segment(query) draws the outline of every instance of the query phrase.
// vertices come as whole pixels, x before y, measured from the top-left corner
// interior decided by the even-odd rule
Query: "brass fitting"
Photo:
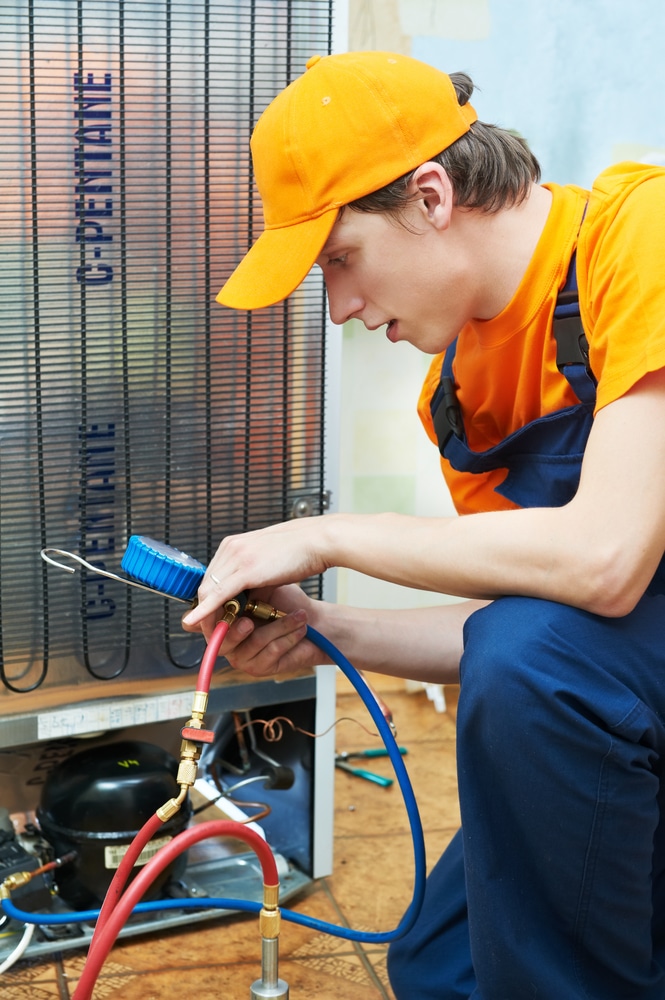
[[[278,938],[280,932],[281,916],[279,909],[269,911],[262,907],[260,912],[259,927],[262,938],[269,939],[274,939]]]
[[[157,813],[162,823],[166,823],[179,811],[180,805],[177,799],[172,798],[157,809]]]
[[[267,909],[274,909],[278,908],[280,884],[270,885],[264,883],[263,888],[263,906]]]
[[[177,777],[178,784],[192,786],[196,780],[197,767],[201,752],[201,747],[191,740],[182,739],[180,750],[180,762]],[[185,728],[196,730],[203,730],[203,719],[208,701],[208,694],[203,691],[194,691],[192,715]]]
[[[188,757],[181,756],[176,779],[178,784],[182,786],[192,787],[196,781],[197,777],[197,773],[198,753],[196,756]]]
[[[192,707],[192,720],[190,720],[189,725],[196,726],[197,724],[196,720],[199,719],[199,727],[202,723],[202,719],[207,709],[208,701],[208,693],[204,691],[197,691],[194,692]]]
[[[260,912],[260,919],[259,924],[262,937],[270,939],[278,937],[280,932],[281,916],[278,904],[280,883],[273,885],[263,884],[263,906]]]
[[[181,789],[177,798],[172,798],[157,809],[157,814],[162,822],[165,823],[175,815],[180,809],[185,799],[190,786],[186,783],[181,783]]]
[[[245,607],[245,613],[260,620],[267,621],[272,621],[279,617],[283,617],[285,613],[278,610],[272,606],[264,602],[258,601],[248,601]]]
[[[176,780],[181,790],[177,798],[170,799],[157,810],[157,814],[162,822],[166,822],[178,812],[187,794],[189,788],[193,786],[197,778],[198,763],[202,748],[191,740],[183,739],[181,743],[179,765]],[[203,718],[208,700],[207,692],[195,691],[192,709],[192,715],[185,728],[196,730],[203,730]]]
[[[240,613],[242,609],[241,603],[237,598],[233,598],[225,603],[224,607],[225,612],[221,620],[225,621],[230,626],[232,625]]]
[[[26,871],[13,873],[6,878],[0,887],[0,898],[5,899],[9,899],[11,891],[27,884],[31,881],[33,873]]]

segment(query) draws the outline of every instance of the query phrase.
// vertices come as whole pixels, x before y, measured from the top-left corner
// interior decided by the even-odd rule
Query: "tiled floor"
[[[334,873],[314,883],[287,906],[325,921],[365,930],[389,930],[397,925],[411,898],[413,867],[408,823],[398,786],[384,788],[337,770],[335,796]],[[117,997],[126,1000],[170,1000],[176,994],[203,1000],[247,1000],[251,984],[260,977],[261,943],[255,916],[222,917],[193,927],[137,937],[116,943],[104,966],[94,992],[94,1000]],[[454,757],[456,689],[446,688],[447,712],[438,714],[424,692],[407,693],[403,682],[374,675],[371,684],[391,707],[400,744],[408,749],[405,761],[419,807],[425,833],[428,863],[431,867],[459,825]],[[284,921],[279,940],[279,976],[288,983],[292,1000],[394,1000],[386,976],[385,945],[361,945]],[[0,1000],[70,1000],[85,962],[85,952],[69,951],[57,959],[22,961],[0,978]],[[338,718],[354,715],[359,699],[341,673],[338,680]],[[351,750],[365,745],[353,725],[337,725],[337,750]],[[371,760],[372,771],[390,774],[389,760]]]

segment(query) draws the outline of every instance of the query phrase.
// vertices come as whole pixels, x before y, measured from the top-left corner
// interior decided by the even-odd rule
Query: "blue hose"
[[[370,690],[361,675],[329,640],[308,625],[307,637],[339,667],[358,692],[381,735],[394,769],[402,794],[409,821],[414,851],[414,885],[411,903],[396,928],[385,932],[365,932],[339,926],[286,909],[280,910],[283,919],[333,936],[364,943],[388,943],[406,934],[414,924],[422,907],[426,876],[426,863],[423,830],[414,794],[403,759],[391,730]],[[136,914],[174,909],[187,910],[223,909],[259,913],[263,905],[259,902],[248,900],[220,898],[202,899],[170,899],[139,903],[131,913]],[[94,922],[100,914],[98,909],[65,914],[35,914],[20,910],[8,899],[2,899],[2,908],[8,917],[21,922],[48,925]]]
[[[421,820],[410,780],[401,754],[391,729],[379,707],[375,698],[361,675],[341,652],[325,637],[308,625],[307,637],[339,667],[357,691],[378,729],[389,755],[403,798],[409,821],[414,851],[414,885],[411,903],[396,928],[386,932],[362,932],[339,927],[323,922],[312,920],[306,924],[332,935],[355,941],[367,943],[386,943],[401,937],[411,929],[421,910],[425,890],[426,862],[424,838]],[[283,911],[284,919],[290,920],[289,911]]]

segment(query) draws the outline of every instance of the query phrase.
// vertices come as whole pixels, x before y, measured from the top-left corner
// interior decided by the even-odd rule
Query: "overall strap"
[[[464,430],[461,411],[457,398],[452,368],[457,346],[457,337],[446,350],[443,361],[440,381],[430,403],[430,410],[441,455],[450,437],[454,435],[461,440],[464,435]]]
[[[557,298],[553,321],[553,333],[557,346],[556,364],[559,370],[567,380],[581,402],[593,407],[595,403],[597,383],[589,364],[588,343],[581,321],[576,270],[576,251],[571,259],[565,283]],[[446,350],[443,361],[440,381],[430,403],[430,410],[441,454],[451,436],[463,440],[464,436],[463,419],[457,398],[453,369],[453,363],[457,346],[457,337]]]
[[[591,405],[595,404],[597,382],[590,367],[588,343],[581,320],[576,270],[576,250],[572,256],[565,284],[558,296],[554,312],[553,331],[557,346],[556,362],[558,370],[565,376],[580,401]]]

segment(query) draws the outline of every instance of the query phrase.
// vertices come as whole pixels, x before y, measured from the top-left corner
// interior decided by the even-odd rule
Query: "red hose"
[[[144,825],[130,844],[110,884],[106,894],[97,920],[90,947],[92,949],[103,928],[107,922],[117,902],[120,898],[135,864],[145,846],[163,826],[163,822],[155,812]]]
[[[117,902],[100,933],[95,944],[91,943],[86,963],[72,1000],[89,1000],[102,967],[119,933],[132,911],[158,875],[182,852],[198,841],[213,836],[231,835],[245,841],[256,853],[261,865],[264,885],[276,886],[279,882],[276,862],[269,846],[256,832],[242,824],[231,821],[216,820],[197,825],[182,832],[162,848],[142,869]]]
[[[89,996],[104,960],[129,914],[153,880],[172,859],[174,844],[181,842],[180,838],[207,828],[212,824],[203,824],[181,834],[159,851],[136,878],[132,885],[148,883],[135,900],[133,892],[128,910],[124,902],[123,891],[138,858],[146,845],[160,829],[163,822],[156,812],[147,821],[129,846],[112,880],[103,902],[90,945],[88,961],[75,995],[77,999],[83,982],[85,987],[81,997]],[[229,623],[221,619],[217,624],[205,649],[199,670],[196,691],[209,694],[214,669],[222,643],[229,629]],[[231,829],[218,831],[233,833],[238,826],[242,832],[235,835],[247,840],[247,832],[257,839],[262,848],[250,843],[261,860],[261,850],[266,847],[265,842],[252,831],[241,825],[229,822]],[[84,980],[91,957],[97,954],[98,946],[102,957],[87,994]],[[261,863],[265,873],[266,866],[274,868],[274,881],[269,882],[264,878],[265,884],[277,884],[278,878],[272,854],[268,848]],[[106,947],[106,929],[118,907],[121,916],[114,920],[112,927],[117,927]],[[166,850],[168,860],[153,868],[153,866]],[[194,837],[192,843],[204,837],[206,833]],[[149,879],[145,873],[153,872]],[[186,850],[186,845],[179,849]],[[211,831],[210,836],[217,835]]]
[[[199,671],[196,690],[208,694],[210,689],[212,675],[221,645],[229,629],[229,624],[222,619],[217,623],[204,652]]]
[[[102,905],[92,941],[94,943],[121,895],[137,860],[146,845],[160,829],[163,823],[156,812],[147,821],[129,846],[112,880]],[[229,627],[228,623],[221,619],[215,628],[203,656],[199,671],[196,690],[209,693],[213,671],[221,645]]]

